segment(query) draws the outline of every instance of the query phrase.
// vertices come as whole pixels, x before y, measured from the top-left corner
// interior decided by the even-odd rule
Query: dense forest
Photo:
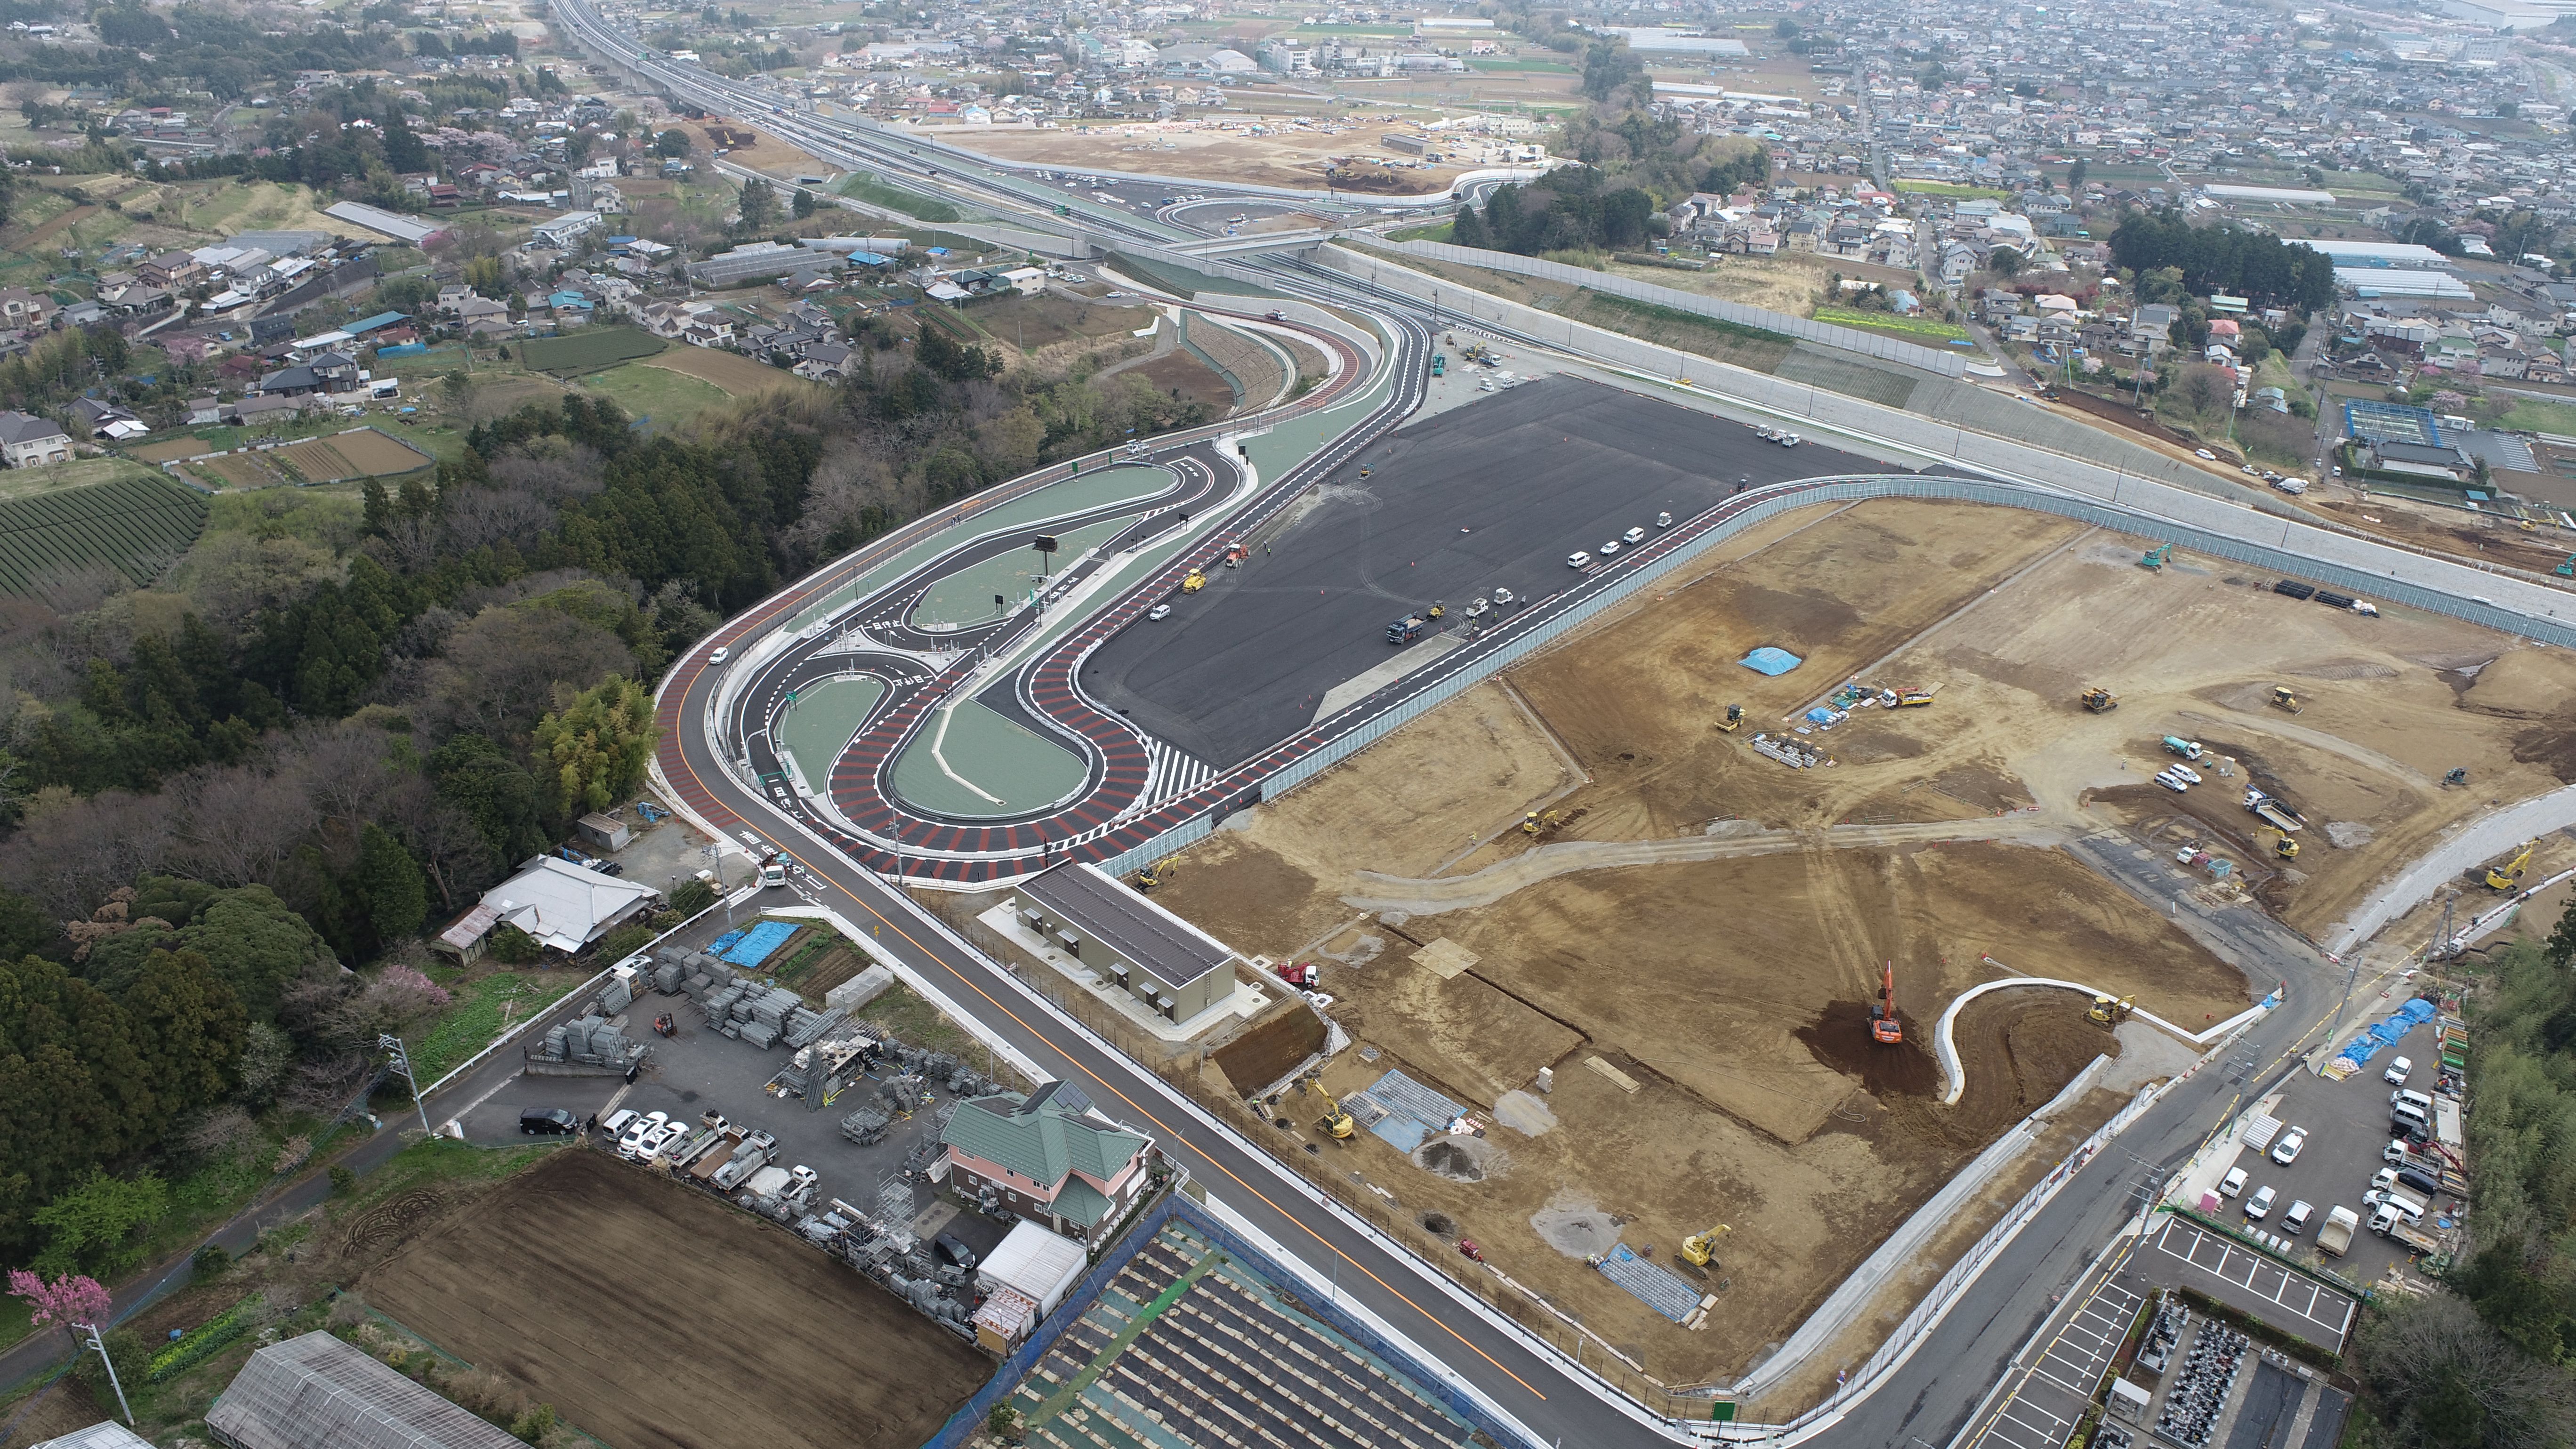
[[[927,330],[912,344],[874,324],[854,334],[864,365],[836,392],[773,395],[703,416],[682,432],[642,432],[612,403],[577,393],[483,420],[433,478],[369,486],[360,499],[290,489],[221,497],[207,535],[153,589],[135,592],[106,571],[63,570],[0,613],[0,961],[0,1061],[0,1111],[12,1148],[0,1162],[0,1264],[111,1273],[132,1265],[180,1179],[285,1114],[328,1120],[376,1080],[375,1033],[424,1020],[446,1002],[419,941],[589,810],[632,796],[652,749],[650,686],[673,655],[785,580],[937,506],[1054,458],[1203,421],[1203,411],[1136,381],[1005,371],[998,356]]]
[[[2336,295],[2331,259],[2311,248],[2288,243],[2273,235],[2220,226],[2193,226],[2175,209],[2154,212],[2133,212],[2113,232],[2110,243],[2115,265],[2141,275],[2166,268],[2177,269],[2182,290],[2194,295],[2223,293],[2245,297],[2257,307],[2282,307],[2304,315],[2331,306]]]

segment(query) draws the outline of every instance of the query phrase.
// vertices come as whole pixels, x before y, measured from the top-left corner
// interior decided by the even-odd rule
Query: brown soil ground
[[[1176,347],[1172,352],[1139,363],[1120,375],[1142,378],[1159,391],[1204,404],[1210,417],[1222,417],[1236,405],[1234,390],[1223,377],[1185,351]]]
[[[722,128],[735,139],[749,135],[751,144],[733,146],[723,160],[790,180],[797,175],[835,176],[838,169],[766,132],[755,129],[760,118],[742,119],[709,116],[702,121],[686,123],[695,133],[700,175],[712,179],[714,174],[706,162],[716,145],[705,136],[708,127]]]
[[[1325,1022],[1299,998],[1289,998],[1278,1010],[1238,1031],[1233,1037],[1209,1051],[1209,1056],[1239,1092],[1259,1091],[1280,1079],[1325,1045]]]
[[[624,1449],[744,1442],[794,1446],[909,1445],[924,1441],[989,1375],[989,1363],[887,1293],[778,1229],[698,1192],[588,1150],[561,1153],[407,1245],[362,1280],[369,1302],[448,1352],[526,1386],[581,1427]],[[785,1386],[775,1392],[723,1393],[709,1387],[728,1383]]]
[[[1259,118],[1274,134],[1253,135],[1243,132],[1255,119],[1230,115],[1225,121],[1196,120],[1055,130],[951,129],[936,133],[947,143],[1006,158],[1080,167],[1094,166],[1234,183],[1315,188],[1323,186],[1326,157],[1350,158],[1344,168],[1366,175],[1382,169],[1359,158],[1405,159],[1382,142],[1389,130],[1415,135],[1413,126],[1367,122],[1309,129],[1277,117]],[[1467,168],[1444,164],[1427,170],[1401,169],[1383,172],[1391,182],[1383,189],[1392,194],[1418,194],[1444,190]]]
[[[2455,509],[2412,504],[2408,500],[2378,497],[2360,501],[2327,500],[2310,505],[2336,522],[2415,548],[2435,551],[2483,563],[2502,564],[2555,579],[2554,571],[2576,548],[2576,540],[2553,526],[2526,535],[2507,521],[2471,520]]]
[[[1054,345],[1071,342],[1086,347],[1104,338],[1123,338],[1155,318],[1151,310],[1138,307],[1088,304],[1050,293],[1034,297],[1013,296],[976,303],[972,315],[975,321],[994,338],[1027,356],[1041,354]]]
[[[140,446],[131,450],[131,455],[139,460],[150,463],[181,460],[214,451],[212,445],[191,435]]]
[[[740,355],[711,348],[676,347],[637,362],[705,380],[728,394],[742,395],[780,388],[811,390],[818,384]]]
[[[1559,1129],[1534,1138],[1494,1127],[1513,1165],[1470,1188],[1387,1159],[1376,1139],[1325,1152],[1326,1176],[1347,1190],[1350,1160],[1405,1205],[1447,1213],[1512,1273],[1641,1351],[1664,1379],[1722,1376],[1780,1336],[1936,1184],[2108,1044],[2073,996],[1979,1002],[1961,1021],[1968,1094],[1946,1110],[1924,1035],[1961,990],[2005,974],[2065,975],[2115,989],[2192,1030],[2240,1010],[2252,997],[2239,974],[2052,843],[2108,825],[2212,842],[2254,878],[2262,902],[2314,935],[2459,818],[2576,779],[2576,733],[2549,722],[2550,703],[2576,691],[2576,662],[2467,625],[2393,608],[2370,620],[2269,594],[2269,583],[2181,553],[2160,574],[2136,567],[2141,542],[2028,512],[1885,500],[1788,514],[1712,556],[1708,568],[1425,718],[1193,849],[1161,899],[1243,950],[1321,960],[1334,1015],[1377,1060],[1338,1056],[1326,1080],[1345,1094],[1397,1065],[1480,1112],[1551,1065]],[[1713,1215],[1733,1224],[1733,1288],[1746,1308],[1687,1338],[1543,1243],[1527,1217],[1567,1190],[1628,1219],[1627,1241],[1671,1244]],[[1566,811],[1561,840],[1699,849],[1706,836],[1783,831],[1766,852],[1536,874],[1482,906],[1363,915],[1343,899],[1404,900],[1497,864],[1524,871],[1523,811]],[[1928,709],[1860,710],[1836,728],[1800,738],[1836,763],[1792,772],[1749,749],[1851,675],[1937,691]],[[2272,874],[2247,840],[2237,793],[2249,778],[2295,802],[2313,822],[2296,869]],[[2181,797],[2147,786],[2167,732],[2204,740],[2217,778]],[[1890,1052],[1867,1042],[1867,1004],[1892,960],[1908,1043]],[[1444,936],[1480,959],[1446,982],[1410,958]],[[1809,661],[1776,681],[1734,664],[1766,642]],[[1935,822],[1960,838],[1903,842],[1872,836],[1908,822]],[[2123,696],[2117,712],[2088,715],[2075,695],[2097,682]],[[1597,1055],[1644,1085],[1633,1098],[1584,1064]],[[2268,706],[2275,682],[2301,691],[2299,716]],[[1748,708],[1742,733],[1714,730],[1730,701]],[[2470,768],[2473,792],[2434,784],[2454,764]]]

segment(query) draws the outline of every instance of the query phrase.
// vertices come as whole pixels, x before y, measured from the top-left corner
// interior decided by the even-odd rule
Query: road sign
[[[1040,553],[1051,554],[1058,551],[1059,543],[1057,536],[1040,534],[1032,539],[1032,547]]]

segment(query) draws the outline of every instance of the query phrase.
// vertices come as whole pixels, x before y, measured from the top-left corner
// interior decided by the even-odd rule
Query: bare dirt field
[[[2083,979],[2195,1031],[2244,1008],[2257,992],[2171,922],[2054,845],[2113,828],[2165,845],[2195,839],[2237,866],[2254,902],[2315,936],[2459,818],[2576,779],[2576,736],[2549,713],[2576,688],[2576,662],[2489,631],[2392,607],[2374,620],[2269,593],[2270,579],[2177,553],[2160,573],[2137,567],[2142,542],[2033,512],[1882,499],[1796,511],[1712,552],[1704,566],[1195,846],[1159,898],[1245,951],[1321,962],[1333,1013],[1363,1049],[1335,1057],[1326,1081],[1346,1094],[1396,1066],[1489,1118],[1504,1164],[1470,1187],[1393,1158],[1376,1138],[1325,1151],[1323,1178],[1348,1192],[1346,1166],[1476,1239],[1505,1270],[1579,1313],[1668,1381],[1725,1376],[1777,1338],[1961,1163],[2052,1094],[2111,1040],[2073,994],[2009,993],[1970,1006],[1959,1025],[1966,1095],[1950,1108],[1924,1037],[1961,991],[2010,974]],[[1625,1241],[1669,1245],[1715,1218],[1731,1223],[1733,1311],[1683,1334],[1550,1244],[1548,1206],[1622,1216]],[[1855,709],[1832,729],[1789,734],[1807,708],[1849,677],[1935,692],[1927,709]],[[2301,856],[2279,863],[2238,799],[2250,779],[2307,813]],[[2205,743],[2207,783],[2181,797],[2150,785],[2168,732]],[[1886,1050],[1868,1041],[1868,1002],[1893,961],[1906,1045]],[[1793,739],[1833,763],[1792,771],[1749,748],[1757,731]],[[1768,679],[1735,662],[1768,643],[1807,661]],[[1538,1132],[1521,1130],[1541,1066],[1555,1077]],[[2122,707],[2096,716],[2076,700],[2093,683],[2116,690]],[[2117,1099],[2100,1093],[2061,1127],[2088,1128]],[[1515,827],[1533,809],[1565,817],[1535,841]],[[1474,956],[1445,978],[1416,957]],[[1741,733],[1716,730],[1729,702],[1747,708]],[[2296,688],[2301,714],[2270,704],[2275,683]],[[2437,784],[2454,765],[2469,768],[2472,790]],[[1596,1057],[1638,1085],[1633,1095],[1590,1065]]]
[[[2368,532],[2408,546],[2440,552],[2480,562],[2511,566],[2548,577],[2576,548],[2576,541],[2552,526],[2528,535],[2517,530],[2510,521],[2467,518],[2455,508],[2440,508],[2382,496],[2356,501],[2327,500],[2310,505],[2340,524]]]
[[[927,1438],[989,1376],[990,1363],[888,1294],[780,1230],[699,1192],[622,1164],[600,1151],[560,1153],[407,1245],[361,1280],[369,1303],[448,1352],[524,1385],[575,1423],[622,1449],[749,1443],[791,1446],[914,1445]],[[711,1385],[768,1384],[767,1392],[727,1393]]]
[[[741,355],[711,348],[679,347],[637,361],[642,364],[702,379],[728,394],[745,395],[777,388],[810,389],[818,385],[784,370],[771,367]]]
[[[1095,166],[1236,183],[1321,188],[1327,157],[1352,158],[1344,169],[1387,177],[1388,185],[1369,188],[1404,195],[1444,191],[1465,168],[1447,165],[1424,169],[1382,170],[1356,158],[1399,156],[1382,141],[1389,131],[1416,135],[1416,127],[1373,122],[1306,125],[1282,118],[1229,118],[1223,121],[1197,120],[1056,130],[983,129],[943,130],[938,137],[946,143],[1004,158],[1078,167]]]
[[[1910,274],[1841,258],[1793,253],[1769,258],[1733,255],[1711,258],[1711,266],[1699,272],[1612,262],[1607,269],[1610,274],[1802,317],[1809,316],[1836,271],[1845,277],[1885,282],[1891,285],[1911,285]]]

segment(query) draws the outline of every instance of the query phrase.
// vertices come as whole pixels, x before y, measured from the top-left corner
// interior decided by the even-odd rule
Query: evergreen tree
[[[1473,206],[1463,202],[1458,207],[1453,223],[1450,241],[1455,245],[1489,250],[1492,245],[1484,216]]]
[[[816,202],[811,192],[800,186],[794,192],[791,208],[793,217],[799,220],[806,219],[813,215],[816,209]]]
[[[220,1100],[231,1086],[232,1074],[247,1041],[248,1018],[234,992],[199,951],[151,951],[142,976],[123,997],[134,1044],[161,1100],[173,1104],[207,1104]]]
[[[403,845],[374,823],[363,825],[353,884],[364,903],[368,921],[379,944],[402,940],[417,932],[427,912],[426,886],[419,866]]]
[[[640,787],[657,739],[651,696],[637,683],[613,676],[575,698],[563,712],[545,717],[535,730],[535,742],[552,769],[552,806],[561,817],[605,809]]]

